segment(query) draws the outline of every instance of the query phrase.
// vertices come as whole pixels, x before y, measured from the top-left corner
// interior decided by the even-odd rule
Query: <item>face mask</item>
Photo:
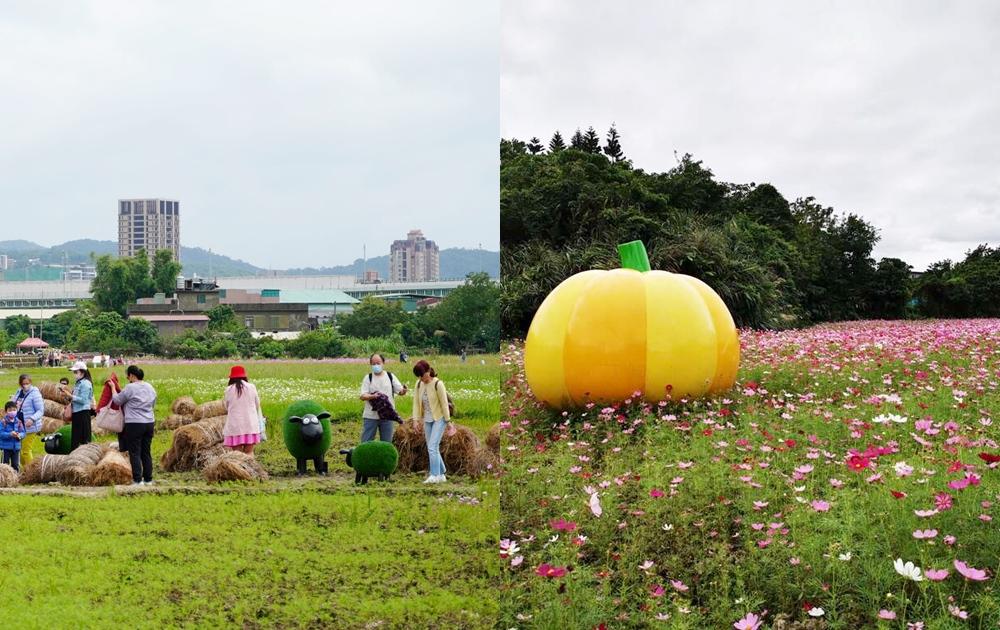
[[[381,374],[383,370],[383,366],[381,364],[377,364],[372,366],[372,372],[377,375],[377,374]]]

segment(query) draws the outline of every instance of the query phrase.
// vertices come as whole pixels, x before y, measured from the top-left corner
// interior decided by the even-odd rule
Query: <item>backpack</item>
[[[455,406],[452,399],[451,395],[446,393],[446,395],[449,411],[449,416],[454,419],[455,416]],[[437,385],[440,384],[440,380],[437,379],[435,387],[437,390]]]
[[[395,395],[393,383],[393,376],[391,372],[387,371],[386,370],[385,374],[389,377],[390,383],[390,388],[391,396],[393,399]],[[369,384],[371,384],[373,379],[373,373],[369,371],[368,376]]]

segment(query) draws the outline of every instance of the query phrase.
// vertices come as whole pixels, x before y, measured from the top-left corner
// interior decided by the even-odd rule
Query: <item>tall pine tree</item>
[[[564,150],[566,146],[562,136],[558,130],[556,130],[551,139],[548,146],[550,153],[555,153]]]
[[[532,155],[536,155],[542,152],[544,148],[540,141],[537,137],[532,137],[527,145],[527,149]]]
[[[579,150],[586,151],[585,138],[578,127],[575,132],[571,138],[570,148]]]
[[[583,137],[583,150],[593,154],[601,154],[600,140],[598,135],[591,125],[587,130]]]
[[[606,155],[616,162],[620,161],[625,158],[620,143],[620,137],[618,132],[614,123],[612,123],[607,135],[606,144],[603,150]]]

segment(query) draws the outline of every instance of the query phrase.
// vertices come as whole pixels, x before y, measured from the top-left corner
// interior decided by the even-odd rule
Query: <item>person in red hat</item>
[[[255,386],[249,382],[245,369],[241,366],[234,366],[231,370],[228,385],[224,395],[227,417],[223,430],[224,446],[252,455],[255,444],[260,443],[261,410],[260,399]]]

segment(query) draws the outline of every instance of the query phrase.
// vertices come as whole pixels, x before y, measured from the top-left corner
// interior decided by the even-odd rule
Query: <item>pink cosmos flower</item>
[[[562,518],[551,521],[550,524],[551,528],[558,531],[563,531],[572,532],[577,528],[577,524],[573,522],[569,522]]]
[[[594,491],[594,493],[590,495],[589,506],[591,511],[595,517],[599,517],[602,515],[603,511],[602,507],[600,503],[598,493]]]
[[[810,505],[813,509],[818,512],[825,512],[829,511],[830,505],[828,502],[821,500],[813,500]]]
[[[665,593],[665,589],[660,585],[655,585],[650,587],[650,593],[651,597],[656,598],[662,597]]]
[[[847,464],[850,469],[856,471],[861,471],[866,469],[870,466],[870,462],[869,458],[859,455],[852,455],[847,459]]]
[[[748,613],[747,615],[733,624],[734,630],[758,630],[762,624],[762,619],[753,613]]]
[[[947,493],[940,493],[934,496],[935,502],[935,506],[937,510],[941,511],[945,511],[951,508],[953,499],[951,495]]]
[[[665,494],[662,490],[661,490],[654,488],[650,490],[649,495],[652,498],[660,498],[666,495]]]
[[[946,569],[927,569],[924,573],[925,577],[929,580],[934,581],[943,581],[949,575],[949,571]]]
[[[682,582],[678,580],[671,580],[671,584],[673,588],[680,592],[685,592],[689,590],[689,587]]]
[[[914,510],[914,514],[918,517],[925,518],[933,516],[939,513],[937,509],[932,510]]]
[[[957,540],[955,536],[951,535],[946,535],[943,539],[943,541],[946,545],[951,546],[955,544],[956,540]]]
[[[953,564],[956,570],[964,577],[969,580],[976,581],[984,581],[988,579],[987,575],[985,570],[973,568],[962,561],[956,559]]]
[[[895,612],[890,610],[881,609],[878,614],[878,618],[886,620],[895,620],[897,616]]]
[[[968,613],[957,606],[950,604],[948,607],[949,612],[954,616],[963,620],[968,619]]]
[[[537,575],[548,578],[557,578],[565,576],[567,571],[565,567],[557,567],[544,562],[538,566],[536,570]]]
[[[936,537],[938,533],[938,531],[934,529],[927,529],[925,530],[915,530],[912,535],[916,539],[930,539]]]

